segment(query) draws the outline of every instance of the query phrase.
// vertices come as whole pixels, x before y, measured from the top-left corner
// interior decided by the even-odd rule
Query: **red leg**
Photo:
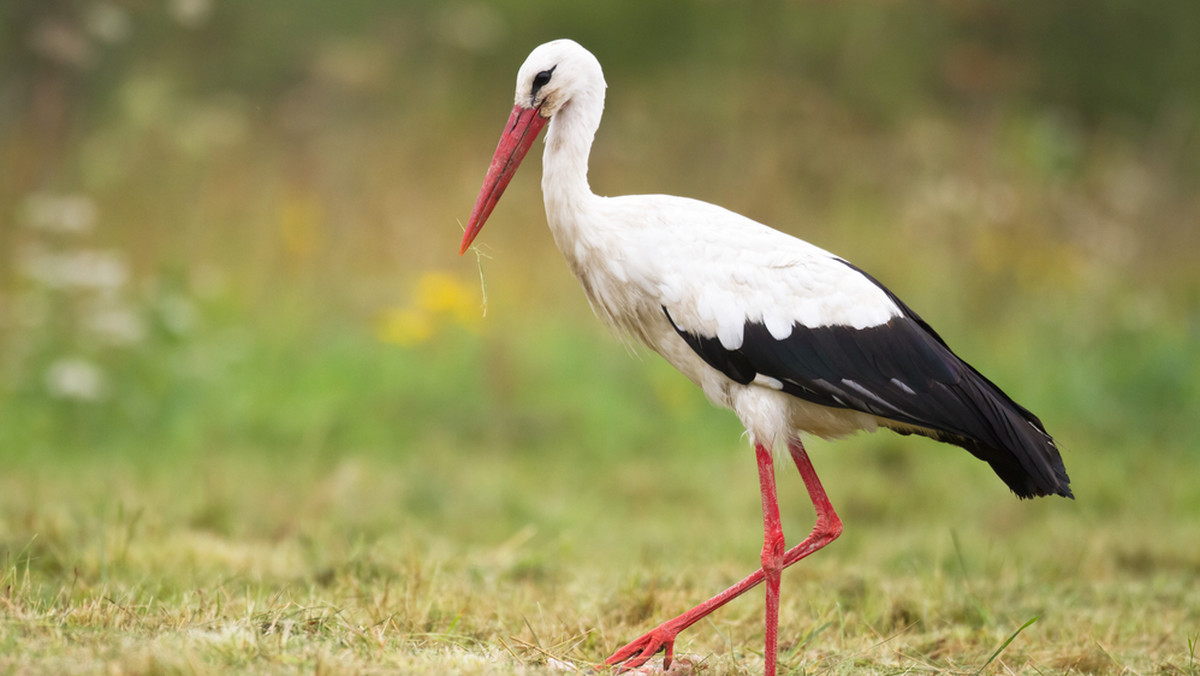
[[[785,542],[780,517],[774,473],[774,461],[770,451],[761,445],[756,445],[764,525],[764,543],[761,555],[761,569],[766,581],[764,671],[765,676],[774,676],[776,668],[778,616],[779,612],[779,591],[785,551]]]
[[[842,522],[833,508],[800,440],[796,438],[789,442],[789,451],[802,477],[816,512],[817,519],[811,532],[805,540],[785,554],[783,566],[785,568],[824,547],[840,536],[843,530]]]
[[[694,608],[664,623],[620,649],[606,660],[605,664],[625,671],[642,665],[657,652],[665,650],[664,669],[670,666],[673,656],[673,646],[677,634],[768,578],[766,657],[768,674],[774,674],[777,639],[778,585],[782,570],[824,547],[838,537],[842,531],[842,525],[831,504],[799,439],[789,442],[789,451],[803,479],[817,513],[817,519],[813,529],[806,539],[780,556],[776,553],[783,549],[783,538],[779,520],[777,501],[770,450],[756,443],[764,510],[764,530],[763,567],[741,581]]]

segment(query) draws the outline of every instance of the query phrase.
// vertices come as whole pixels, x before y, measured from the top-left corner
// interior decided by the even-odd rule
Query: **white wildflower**
[[[168,6],[172,17],[181,25],[187,28],[197,28],[205,24],[213,11],[213,0],[171,0]]]
[[[88,232],[94,228],[97,218],[97,209],[94,201],[88,196],[81,194],[63,194],[37,193],[28,198],[24,206],[22,223],[29,228],[51,232],[76,234]]]
[[[84,23],[89,33],[100,40],[107,43],[117,43],[124,42],[131,34],[133,25],[128,13],[125,9],[111,2],[99,2],[87,8],[84,14]]]
[[[85,328],[104,342],[111,345],[127,346],[139,343],[144,339],[146,332],[144,323],[138,313],[130,307],[116,304],[106,304],[92,310],[85,320]]]
[[[105,291],[115,291],[124,285],[128,278],[128,271],[120,255],[115,252],[98,250],[80,250],[57,253],[36,246],[27,248],[21,252],[19,263],[25,276],[50,288],[84,288]]]
[[[102,399],[107,389],[103,372],[96,364],[81,357],[63,357],[51,363],[44,376],[44,384],[51,395],[57,398],[87,401],[96,401]]]

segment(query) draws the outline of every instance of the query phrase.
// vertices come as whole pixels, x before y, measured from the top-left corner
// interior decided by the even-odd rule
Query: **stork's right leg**
[[[804,482],[816,512],[817,520],[808,537],[798,545],[785,553],[783,566],[786,567],[824,547],[841,535],[843,528],[842,523],[831,504],[799,438],[789,441],[788,449]]]
[[[802,477],[817,514],[816,525],[805,540],[783,553],[777,569],[773,534],[778,532],[778,543],[782,547],[782,531],[777,529],[779,520],[774,488],[773,465],[769,449],[756,444],[763,501],[765,541],[763,551],[764,567],[770,569],[774,594],[769,588],[766,613],[767,675],[774,676],[776,627],[772,626],[773,616],[777,621],[778,587],[778,574],[785,568],[826,546],[842,533],[842,523],[833,508],[799,439],[789,442],[789,451]],[[754,587],[769,576],[761,569],[700,605],[664,623],[620,649],[606,660],[605,664],[623,671],[639,667],[655,654],[665,650],[663,669],[669,668],[673,657],[673,646],[677,634],[738,596]],[[774,524],[769,516],[774,510]],[[774,613],[772,607],[772,595],[775,604]]]

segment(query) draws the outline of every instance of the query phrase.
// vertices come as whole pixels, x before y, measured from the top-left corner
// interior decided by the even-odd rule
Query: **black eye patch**
[[[531,94],[532,97],[536,97],[538,91],[550,81],[553,72],[557,66],[550,69],[542,71],[537,74],[533,80]]]

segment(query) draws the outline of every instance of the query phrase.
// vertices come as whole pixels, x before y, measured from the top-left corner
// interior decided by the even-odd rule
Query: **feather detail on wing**
[[[870,413],[901,433],[917,433],[960,446],[988,463],[1019,497],[1054,494],[1071,497],[1068,478],[1055,443],[1036,416],[1013,401],[1003,391],[952,352],[932,328],[877,281],[841,259],[836,259],[884,291],[900,313],[884,323],[859,328],[837,324],[811,327],[795,321],[787,335],[781,338],[760,321],[745,320],[736,349],[728,348],[729,340],[689,330],[677,324],[669,308],[663,308],[676,331],[705,362],[739,384],[765,383],[801,399],[821,405]]]

